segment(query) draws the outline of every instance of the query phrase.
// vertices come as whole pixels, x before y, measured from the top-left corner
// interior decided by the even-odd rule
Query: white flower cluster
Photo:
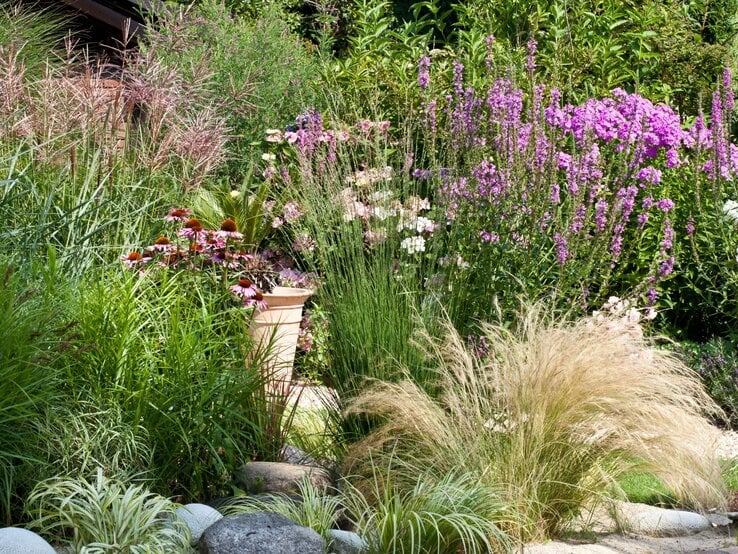
[[[422,233],[424,232],[431,233],[435,230],[436,226],[435,222],[434,222],[428,218],[421,216],[417,216],[413,218],[402,220],[397,224],[397,231],[400,232],[405,229],[414,231],[418,233]]]
[[[360,170],[352,174],[345,177],[345,182],[359,186],[365,186],[382,180],[387,181],[391,179],[393,175],[393,168],[390,166],[386,166],[382,168],[372,168],[365,170]]]
[[[723,204],[722,210],[726,220],[730,221],[732,223],[738,223],[738,202],[729,199]]]
[[[402,240],[400,246],[407,251],[411,255],[416,253],[425,251],[425,239],[419,235],[415,235],[417,236],[408,237]]]
[[[650,321],[656,318],[657,314],[656,310],[652,307],[647,308],[644,313],[636,307],[634,302],[630,300],[620,298],[612,295],[602,307],[600,311],[593,311],[592,316],[596,322],[601,323],[609,319],[619,319],[622,323],[629,324],[637,324],[644,320]]]

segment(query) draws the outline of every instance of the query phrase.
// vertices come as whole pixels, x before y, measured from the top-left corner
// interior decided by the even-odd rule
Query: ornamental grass
[[[555,535],[572,519],[613,493],[615,478],[635,465],[658,476],[673,492],[681,505],[703,508],[723,502],[720,468],[714,453],[716,432],[706,418],[719,412],[695,375],[672,354],[655,348],[638,327],[621,320],[588,318],[573,322],[554,322],[536,306],[525,308],[514,331],[487,323],[482,328],[490,347],[486,355],[477,355],[447,322],[440,338],[423,337],[422,341],[435,369],[435,378],[424,387],[409,379],[394,383],[376,381],[347,408],[347,413],[380,418],[383,424],[351,448],[346,459],[346,471],[366,477],[369,484],[381,457],[392,457],[395,482],[405,481],[411,488],[421,469],[439,479],[462,466],[481,482],[496,485],[509,508],[523,517],[516,523],[505,522],[509,533],[523,542]]]

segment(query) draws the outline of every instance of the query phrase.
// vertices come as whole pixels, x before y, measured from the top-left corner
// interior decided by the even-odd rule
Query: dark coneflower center
[[[158,245],[167,245],[171,244],[170,240],[166,237],[164,236],[160,236],[155,240],[155,244]]]
[[[127,256],[127,260],[132,261],[138,261],[142,260],[142,256],[140,253],[136,252],[132,252]]]
[[[220,226],[221,231],[230,232],[237,232],[237,226],[235,221],[231,219],[225,219],[221,224],[221,228]]]
[[[198,232],[202,231],[203,227],[201,222],[198,219],[194,218],[190,218],[185,224],[185,228],[191,229],[193,231]]]
[[[184,217],[187,215],[187,211],[184,209],[178,208],[176,208],[171,210],[169,215],[173,217]]]
[[[262,293],[257,291],[254,296],[254,300],[259,301],[263,300],[263,295]]]
[[[239,286],[244,288],[248,288],[252,286],[253,286],[253,282],[249,279],[245,278],[241,278],[243,279],[239,279]]]

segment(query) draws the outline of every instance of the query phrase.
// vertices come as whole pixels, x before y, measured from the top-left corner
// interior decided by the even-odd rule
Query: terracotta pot
[[[269,293],[264,294],[264,298],[269,308],[256,313],[252,319],[249,332],[257,346],[263,348],[269,348],[266,368],[274,380],[289,383],[292,378],[292,372],[304,304],[313,293],[312,290],[301,288],[276,287]]]

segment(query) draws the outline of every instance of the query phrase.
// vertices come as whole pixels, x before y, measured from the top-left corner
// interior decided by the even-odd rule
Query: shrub
[[[730,340],[715,338],[703,344],[689,343],[681,343],[676,347],[677,352],[684,356],[686,364],[700,376],[707,392],[722,409],[726,417],[724,421],[719,419],[718,423],[726,423],[733,428],[738,424],[738,354],[734,345]]]
[[[316,66],[303,44],[289,29],[276,10],[269,11],[253,21],[233,15],[218,0],[207,0],[189,9],[173,12],[161,20],[155,29],[150,29],[142,43],[144,54],[151,67],[160,67],[182,76],[185,84],[197,84],[198,91],[204,94],[208,104],[215,107],[217,115],[226,119],[230,134],[229,146],[232,175],[237,178],[258,156],[251,143],[260,139],[262,131],[276,122],[286,122],[297,112],[313,103]]]
[[[69,317],[78,322],[76,345],[80,360],[71,366],[66,378],[70,390],[98,405],[121,407],[125,423],[144,428],[151,453],[151,477],[159,488],[187,498],[204,499],[229,492],[232,471],[247,459],[275,459],[280,449],[282,413],[265,393],[265,378],[259,370],[261,358],[253,355],[247,332],[247,320],[240,307],[230,304],[230,293],[209,289],[196,279],[188,279],[187,273],[130,275],[109,271],[91,275],[79,285],[78,299],[69,305]]]
[[[81,478],[72,480],[54,479],[40,483],[34,490],[28,500],[31,527],[72,547],[74,551],[95,552],[119,551],[126,552],[162,552],[189,553],[190,534],[187,525],[178,518],[173,502],[147,491],[142,485],[129,485],[103,477],[102,469],[98,469],[96,479],[91,482]]]
[[[365,439],[352,446],[346,461],[349,470],[368,475],[367,462],[383,453],[405,462],[407,470],[395,473],[395,480],[407,479],[411,486],[420,467],[442,476],[458,467],[465,467],[479,482],[503,486],[501,501],[521,516],[522,522],[506,530],[521,541],[556,534],[566,522],[607,494],[614,478],[634,463],[660,478],[682,504],[704,506],[722,502],[722,479],[714,451],[716,434],[706,417],[720,411],[702,388],[698,379],[675,356],[652,348],[635,327],[621,321],[588,319],[572,323],[551,323],[535,307],[522,316],[515,331],[496,325],[483,325],[490,352],[481,358],[469,349],[448,323],[446,336],[428,343],[428,352],[437,367],[437,378],[428,384],[438,392],[433,397],[410,379],[397,383],[377,382],[356,399],[346,411],[384,417],[384,424]]]

